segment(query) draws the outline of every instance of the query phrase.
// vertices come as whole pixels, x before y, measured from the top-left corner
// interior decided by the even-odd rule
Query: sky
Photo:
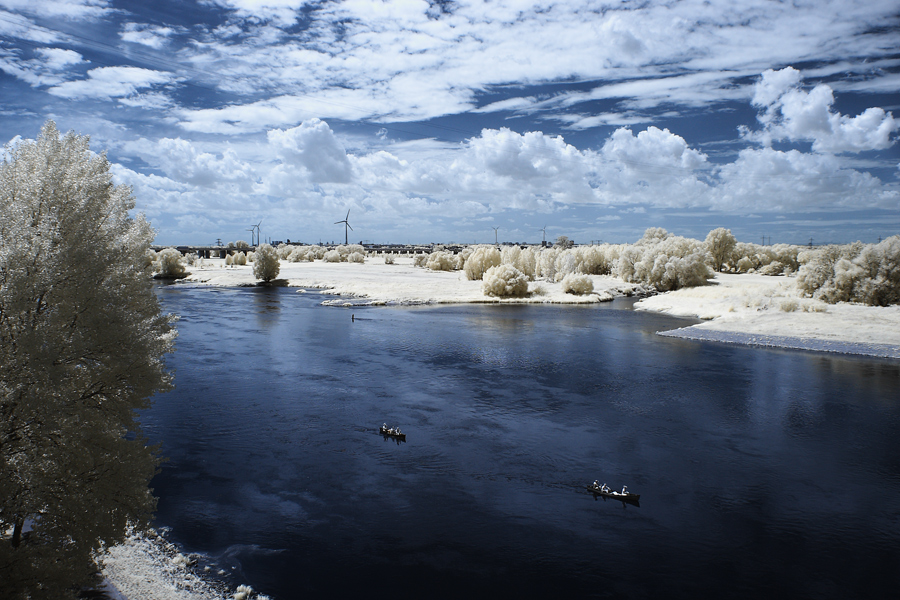
[[[346,216],[350,243],[538,243],[564,235],[578,243],[636,241],[649,226],[702,240],[712,228],[727,227],[743,242],[808,244],[870,242],[900,233],[900,9],[895,0],[456,0],[0,0],[0,142],[36,138],[44,121],[91,137],[91,149],[108,154],[115,183],[132,186],[137,209],[153,223],[159,244],[200,245],[251,239],[255,224],[263,241],[344,242]]]

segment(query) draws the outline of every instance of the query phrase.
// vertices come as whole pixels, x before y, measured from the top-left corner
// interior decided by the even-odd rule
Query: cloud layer
[[[468,235],[489,220],[502,219],[526,229],[525,221],[636,223],[635,216],[730,215],[741,220],[765,212],[795,220],[808,211],[880,210],[899,215],[895,105],[883,101],[900,91],[900,42],[895,34],[900,18],[892,1],[827,0],[811,4],[685,0],[677,2],[459,0],[451,3],[368,0],[203,0],[195,4],[160,0],[149,13],[138,0],[0,0],[0,65],[5,93],[0,128],[8,139],[48,117],[88,134],[117,161],[116,176],[134,186],[139,205],[154,220],[163,238],[216,237],[259,215],[282,215],[278,221],[301,223],[304,233],[325,225],[350,207],[384,237],[402,232],[401,221],[429,240]]]

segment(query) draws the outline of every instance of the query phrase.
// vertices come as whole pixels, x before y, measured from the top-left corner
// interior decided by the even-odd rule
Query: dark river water
[[[654,334],[692,322],[632,310],[628,300],[589,306],[487,306],[332,308],[319,306],[323,296],[289,289],[190,289],[174,285],[157,288],[165,311],[181,314],[176,352],[168,358],[178,386],[141,415],[145,432],[169,459],[151,485],[160,499],[156,523],[188,551],[209,554],[232,578],[278,600],[311,597],[431,598],[594,597],[641,598],[896,598],[900,583],[900,362],[669,339]],[[642,494],[639,507],[594,498],[583,487],[595,479]],[[400,445],[377,434],[381,423],[401,426],[409,441]]]

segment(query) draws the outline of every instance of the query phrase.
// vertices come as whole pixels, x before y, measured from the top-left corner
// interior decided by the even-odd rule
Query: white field
[[[367,258],[365,263],[329,263],[322,261],[293,263],[281,260],[279,278],[285,280],[290,287],[317,288],[328,294],[340,295],[343,299],[327,301],[329,305],[437,304],[456,303],[554,303],[577,304],[605,301],[628,294],[641,287],[609,276],[592,276],[595,293],[583,296],[564,293],[560,283],[541,281],[530,283],[529,290],[538,285],[544,288],[545,294],[534,294],[525,298],[493,298],[482,293],[482,281],[469,281],[463,271],[434,271],[421,267],[414,267],[412,257],[396,257],[393,265],[384,264],[384,259],[378,256]],[[257,281],[253,276],[252,265],[234,267],[224,266],[224,259],[204,259],[187,269],[192,273],[180,283],[199,283],[215,286],[232,286],[255,285]]]
[[[900,306],[876,307],[844,303],[832,305],[800,296],[792,278],[744,274],[720,274],[706,286],[688,288],[643,299],[635,305],[636,309],[704,319],[704,323],[677,330],[680,337],[819,350],[900,358]],[[529,291],[539,285],[545,292],[525,298],[497,299],[483,295],[481,281],[468,281],[463,271],[441,272],[412,266],[412,257],[397,257],[394,265],[386,265],[381,256],[371,256],[364,263],[282,262],[279,278],[286,280],[288,286],[321,289],[324,293],[340,295],[339,299],[324,302],[335,306],[436,303],[586,303],[605,301],[637,291],[641,287],[610,276],[592,276],[595,294],[580,296],[563,293],[560,284],[541,280],[530,284]],[[188,269],[193,273],[179,284],[222,286],[255,285],[251,266],[226,267],[222,259],[204,259]]]

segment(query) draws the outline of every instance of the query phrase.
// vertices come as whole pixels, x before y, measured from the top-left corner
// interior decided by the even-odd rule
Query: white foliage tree
[[[171,379],[161,358],[174,347],[174,317],[163,315],[154,294],[146,255],[154,233],[142,216],[128,216],[135,205],[129,187],[113,185],[106,156],[90,153],[88,137],[69,133],[61,137],[52,121],[46,122],[37,140],[25,140],[7,149],[0,170],[0,376],[0,531],[9,535],[0,546],[0,585],[8,598],[68,598],[96,572],[91,553],[124,539],[127,522],[145,522],[156,504],[147,486],[158,460],[140,433],[135,411],[148,408],[152,394],[169,389]]]
[[[254,259],[253,268],[254,277],[265,282],[269,282],[276,278],[280,271],[280,265],[277,252],[271,245],[263,243],[257,248]]]
[[[730,229],[720,227],[710,231],[705,240],[706,249],[712,260],[712,265],[715,271],[721,272],[725,264],[731,259],[737,243],[737,241]]]

